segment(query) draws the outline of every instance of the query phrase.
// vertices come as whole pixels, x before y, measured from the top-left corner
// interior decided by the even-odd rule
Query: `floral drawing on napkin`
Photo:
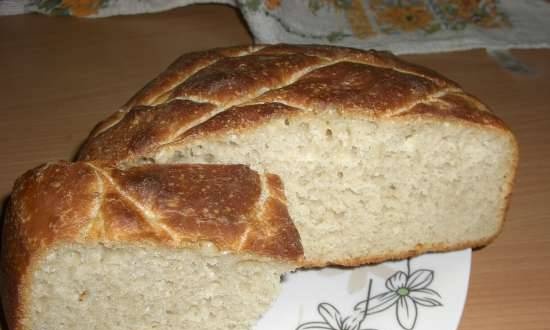
[[[507,15],[501,8],[498,0],[434,0],[433,7],[440,17],[444,25],[448,28],[454,30],[460,30],[465,28],[469,25],[474,25],[478,27],[490,29],[495,28],[510,27],[511,24]]]
[[[424,1],[406,1],[408,2],[396,1],[373,0],[369,2],[370,8],[374,13],[377,24],[381,32],[387,34],[416,31],[420,30],[429,33],[439,30],[439,25],[429,6],[426,5]]]
[[[397,271],[386,280],[385,284],[387,291],[381,293],[371,297],[372,278],[369,282],[366,299],[356,304],[351,315],[345,316],[332,304],[324,302],[318,305],[317,310],[323,321],[302,323],[296,330],[376,330],[363,327],[368,315],[379,313],[389,310],[394,311],[397,323],[403,330],[411,330],[415,328],[418,316],[419,307],[435,307],[442,306],[440,293],[429,288],[434,279],[434,270],[421,269],[411,272],[410,259],[406,262],[407,268],[406,272],[402,271]]]
[[[337,42],[344,38],[353,38],[364,39],[377,35],[389,35],[407,33],[413,33],[432,34],[443,30],[452,31],[460,31],[469,27],[483,29],[508,28],[511,24],[505,12],[501,7],[499,0],[359,0],[307,0],[307,6],[312,16],[319,16],[322,11],[325,15],[334,16],[344,16],[349,26],[349,30],[334,31],[324,35],[318,35],[301,30],[298,25],[293,24],[285,19],[285,0],[241,0],[240,4],[242,9],[257,13],[262,13],[278,22],[288,33],[299,36],[317,39],[324,39],[330,42]]]
[[[109,3],[109,0],[41,0],[36,2],[36,6],[41,10],[53,15],[69,15],[82,17],[97,14],[100,9],[108,7]]]
[[[387,50],[397,54],[426,53],[480,48],[497,49],[550,47],[550,4],[549,0],[520,1],[516,0],[25,0],[0,0],[7,3],[0,8],[8,8],[6,14],[29,13],[40,13],[52,15],[66,15],[93,18],[144,13],[152,13],[195,4],[210,3],[229,5],[240,11],[257,43],[328,44],[366,49],[378,49]]]
[[[406,1],[391,0],[369,0],[370,8],[375,14],[377,23],[383,33],[389,34],[403,32],[422,31],[428,34],[434,33],[442,29],[458,31],[471,26],[488,29],[495,28],[509,27],[510,23],[505,13],[500,9],[498,0],[413,0]]]

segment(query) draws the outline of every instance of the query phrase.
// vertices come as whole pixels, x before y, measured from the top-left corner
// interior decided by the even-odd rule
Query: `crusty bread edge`
[[[0,296],[7,324],[11,330],[33,330],[28,328],[27,319],[29,315],[28,309],[30,305],[31,276],[37,266],[48,252],[65,245],[77,245],[94,246],[101,245],[111,247],[133,247],[165,249],[178,251],[186,249],[201,250],[205,241],[181,242],[177,245],[161,244],[146,241],[120,242],[103,238],[82,236],[81,227],[78,233],[71,233],[62,238],[51,233],[54,237],[50,243],[42,242],[35,232],[30,232],[35,235],[35,242],[29,246],[29,237],[25,236],[30,233],[20,228],[21,216],[15,210],[21,207],[27,208],[21,190],[25,185],[32,185],[37,183],[37,176],[41,176],[48,167],[57,163],[40,166],[26,172],[16,180],[7,208],[2,236],[10,235],[12,239],[4,241],[0,255],[0,271],[2,279],[0,286]],[[286,232],[289,237],[297,239],[298,249],[301,254],[294,257],[286,255],[266,254],[251,248],[240,250],[228,251],[214,244],[221,254],[228,252],[240,257],[260,261],[264,260],[287,265],[291,270],[301,267],[303,260],[303,253],[297,230],[295,230],[296,237],[292,236],[292,232]],[[261,174],[255,173],[260,176],[265,175],[267,182],[262,188],[267,195],[265,203],[270,203],[275,209],[266,211],[265,219],[269,220],[271,216],[281,216],[290,220],[287,213],[281,214],[271,212],[286,211],[284,189],[279,178],[271,173]],[[36,199],[34,195],[27,193],[26,198]],[[88,163],[83,163],[90,171],[93,167]],[[72,165],[76,163],[59,162]]]

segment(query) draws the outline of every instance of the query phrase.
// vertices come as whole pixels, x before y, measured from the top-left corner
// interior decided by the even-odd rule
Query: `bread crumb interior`
[[[101,330],[190,329],[249,330],[268,308],[279,292],[281,274],[292,269],[290,265],[250,257],[214,252],[210,249],[166,249],[134,246],[116,247],[72,245],[64,245],[51,250],[41,259],[32,275],[31,308],[28,321],[29,329],[52,330]]]
[[[504,210],[506,186],[513,174],[510,164],[513,160],[513,138],[499,130],[479,126],[426,120],[382,119],[375,122],[362,118],[347,118],[317,114],[312,116],[273,119],[267,124],[239,133],[201,137],[181,145],[163,149],[153,160],[159,163],[194,163],[247,164],[256,170],[278,174],[282,178],[289,203],[290,214],[299,231],[307,260],[336,261],[382,257],[414,250],[425,251],[463,242],[463,244],[489,238],[498,231]]]

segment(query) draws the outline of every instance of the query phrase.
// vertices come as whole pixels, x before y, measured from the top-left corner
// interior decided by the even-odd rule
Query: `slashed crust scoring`
[[[425,119],[455,121],[508,131],[503,122],[489,111],[486,106],[473,97],[463,92],[457,84],[428,69],[405,62],[388,53],[324,46],[272,45],[218,49],[183,55],[156,78],[151,81],[117,112],[96,126],[79,152],[78,160],[106,160],[118,162],[146,157],[166,147],[184,144],[190,135],[199,136],[255,127],[281,115],[304,116],[325,112],[376,119],[415,117]]]
[[[29,270],[46,251],[60,244],[101,244],[106,246],[133,245],[172,248],[199,248],[204,244],[213,243],[219,250],[266,257],[299,265],[304,257],[299,235],[288,214],[281,181],[277,176],[269,174],[260,175],[244,165],[145,165],[122,170],[104,163],[80,162],[60,162],[45,165],[30,171],[17,180],[10,201],[3,231],[1,261],[3,281],[3,303],[9,323],[17,329],[26,305]]]

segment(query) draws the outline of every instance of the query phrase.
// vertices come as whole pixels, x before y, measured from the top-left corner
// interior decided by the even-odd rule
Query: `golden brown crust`
[[[90,135],[95,136],[118,123],[132,107],[142,105],[152,105],[161,103],[173,88],[199,70],[226,57],[241,56],[262,48],[258,47],[240,46],[213,50],[204,52],[199,52],[189,53],[181,56],[176,60],[161,74],[149,82],[139,91],[119,110],[111,116],[94,127]]]
[[[301,79],[286,87],[268,92],[259,98],[258,102],[280,102],[310,111],[336,111],[343,115],[350,113],[360,113],[369,117],[375,117],[390,114],[419,100],[425,99],[430,95],[442,89],[432,81],[415,75],[407,74],[391,69],[367,65],[355,62],[339,62],[328,66],[323,67],[304,75]]]
[[[314,67],[324,64],[326,60],[316,57],[299,54],[281,55],[276,56],[255,53],[238,57],[230,57],[222,59],[211,65],[199,71],[177,86],[169,95],[167,99],[184,98],[201,100],[226,107],[235,104],[242,104],[243,100],[252,99],[268,90],[277,89],[287,84],[296,76]]]
[[[214,105],[206,103],[200,103],[184,100],[175,100],[156,106],[135,106],[113,126],[85,142],[80,151],[79,159],[83,160],[100,159],[104,161],[113,161],[142,156],[165,141],[169,141],[180,135],[179,131],[184,131],[193,127],[193,123],[212,116],[216,110]]]
[[[225,132],[234,131],[240,131],[257,127],[263,124],[278,118],[289,117],[298,115],[302,110],[279,103],[268,103],[266,104],[254,104],[231,108],[190,129],[181,135],[175,142],[176,144],[181,140],[192,137],[197,138],[203,136],[213,135]]]
[[[428,69],[405,62],[387,52],[363,51],[356,49],[309,45],[271,45],[218,49],[184,55],[139,92],[120,110],[96,127],[79,153],[78,160],[99,160],[126,161],[147,157],[166,146],[180,143],[183,137],[191,135],[205,135],[214,130],[221,131],[224,119],[243,129],[260,125],[278,117],[280,111],[287,114],[291,108],[298,115],[330,111],[342,116],[366,117],[370,120],[379,118],[416,116],[419,120],[436,118],[442,121],[459,121],[463,123],[508,130],[502,121],[488,111],[485,105],[462,91],[457,84]],[[179,111],[167,111],[172,104],[178,104]]]
[[[147,84],[130,99],[122,108],[129,109],[137,105],[150,105],[155,104],[156,99],[171,90],[181,82],[187,79],[202,68],[207,66],[223,58],[224,56],[215,51],[209,51],[205,52],[197,52],[188,54],[181,56],[175,61],[161,74]]]
[[[201,242],[212,242],[220,250],[268,257],[300,265],[303,258],[303,252],[298,233],[288,214],[280,180],[272,175],[261,176],[244,165],[144,165],[123,170],[100,163],[76,163],[60,162],[42,166],[25,174],[16,182],[5,221],[2,250],[0,263],[3,275],[2,297],[11,328],[20,329],[17,325],[24,314],[26,279],[34,259],[54,245],[68,243],[116,245],[121,244],[163,246],[171,248],[200,246]]]
[[[25,314],[23,309],[29,305],[25,302],[28,277],[27,269],[33,259],[42,249],[54,243],[69,240],[78,235],[82,227],[86,225],[87,221],[93,214],[93,207],[98,188],[96,177],[89,168],[82,166],[67,166],[45,165],[32,171],[27,172],[17,180],[10,198],[9,211],[5,217],[2,241],[2,248],[0,263],[3,277],[2,290],[3,305],[8,324],[10,329],[20,329],[21,316]],[[67,190],[67,182],[73,188]]]
[[[277,251],[281,256],[290,257],[294,255],[296,250],[302,250],[299,234],[295,228],[286,207],[286,198],[284,194],[284,189],[282,181],[278,176],[271,174],[265,174],[265,182],[269,195],[266,199],[261,214],[262,222],[256,222],[254,228],[248,232],[248,236],[242,242],[242,248],[254,251]],[[286,245],[280,244],[279,241],[286,242]]]
[[[508,126],[498,117],[488,110],[486,106],[471,96],[463,93],[449,93],[439,98],[430,100],[416,104],[407,111],[396,115],[400,117],[410,117],[415,116],[421,118],[431,118],[449,121],[458,120],[463,122],[472,123],[488,127],[498,128],[504,131],[509,131]],[[471,108],[476,108],[480,111],[472,111]]]
[[[301,54],[320,57],[333,61],[342,61],[363,63],[373,66],[384,68],[388,68],[424,77],[433,81],[439,86],[448,86],[459,87],[456,83],[427,68],[403,61],[396,56],[388,52],[371,50],[366,51],[352,48],[327,46],[323,45],[298,45],[280,44],[265,47],[257,51],[258,54]]]

